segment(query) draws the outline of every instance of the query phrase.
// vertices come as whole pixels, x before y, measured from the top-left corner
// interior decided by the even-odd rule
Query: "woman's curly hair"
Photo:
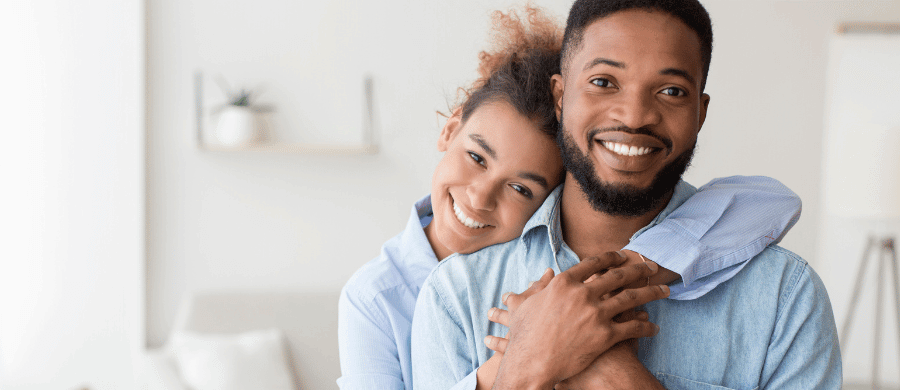
[[[555,137],[558,126],[551,90],[550,76],[559,73],[562,36],[562,30],[557,22],[547,15],[539,8],[530,5],[525,7],[525,17],[521,19],[515,9],[507,12],[496,11],[492,14],[493,24],[492,49],[479,54],[479,79],[475,81],[471,87],[462,90],[463,100],[457,107],[461,112],[461,119],[464,123],[477,108],[484,104],[499,101],[508,102],[521,114],[536,122],[540,129],[549,136]]]

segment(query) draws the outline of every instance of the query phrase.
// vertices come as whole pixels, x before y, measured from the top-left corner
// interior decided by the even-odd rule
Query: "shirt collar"
[[[526,224],[519,239],[525,244],[526,252],[529,248],[530,240],[525,239],[538,227],[546,227],[552,251],[555,255],[562,247],[563,243],[560,216],[561,193],[563,185],[561,184],[551,192],[540,208],[536,211]],[[629,240],[633,240],[645,231],[661,222],[696,192],[696,188],[681,179],[676,186],[671,199],[665,208],[646,226],[637,231]]]
[[[417,201],[413,207],[405,229],[401,232],[399,246],[401,255],[396,261],[406,265],[399,267],[405,278],[417,286],[421,286],[425,279],[438,264],[438,260],[431,247],[423,228],[429,224],[433,217],[430,194]]]

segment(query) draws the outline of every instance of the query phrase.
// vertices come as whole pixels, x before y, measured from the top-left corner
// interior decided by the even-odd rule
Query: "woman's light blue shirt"
[[[684,300],[698,298],[732,277],[753,257],[770,244],[778,242],[799,218],[801,207],[799,196],[772,178],[732,176],[711,181],[659,223],[636,238],[625,248],[640,253],[664,267],[681,275],[684,282],[672,285],[670,298]],[[378,257],[367,263],[352,276],[342,290],[339,306],[339,340],[342,375],[336,383],[343,389],[412,389],[412,372],[410,335],[417,296],[426,278],[439,263],[422,229],[431,221],[430,195],[415,203],[404,231],[384,244]]]

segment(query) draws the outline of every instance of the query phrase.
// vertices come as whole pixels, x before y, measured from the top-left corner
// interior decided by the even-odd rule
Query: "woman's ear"
[[[564,91],[564,83],[561,74],[556,74],[551,77],[551,89],[553,97],[555,113],[558,121],[561,121],[562,103],[562,99]]]
[[[438,152],[446,152],[453,140],[459,132],[462,126],[461,113],[461,108],[456,108],[453,113],[447,120],[439,136],[437,146]]]

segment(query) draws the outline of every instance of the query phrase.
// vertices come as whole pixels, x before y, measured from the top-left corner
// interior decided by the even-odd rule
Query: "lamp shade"
[[[828,101],[825,120],[825,139],[823,153],[824,180],[823,193],[826,212],[833,215],[847,217],[885,219],[900,218],[900,34],[846,34],[834,37],[830,49]]]

